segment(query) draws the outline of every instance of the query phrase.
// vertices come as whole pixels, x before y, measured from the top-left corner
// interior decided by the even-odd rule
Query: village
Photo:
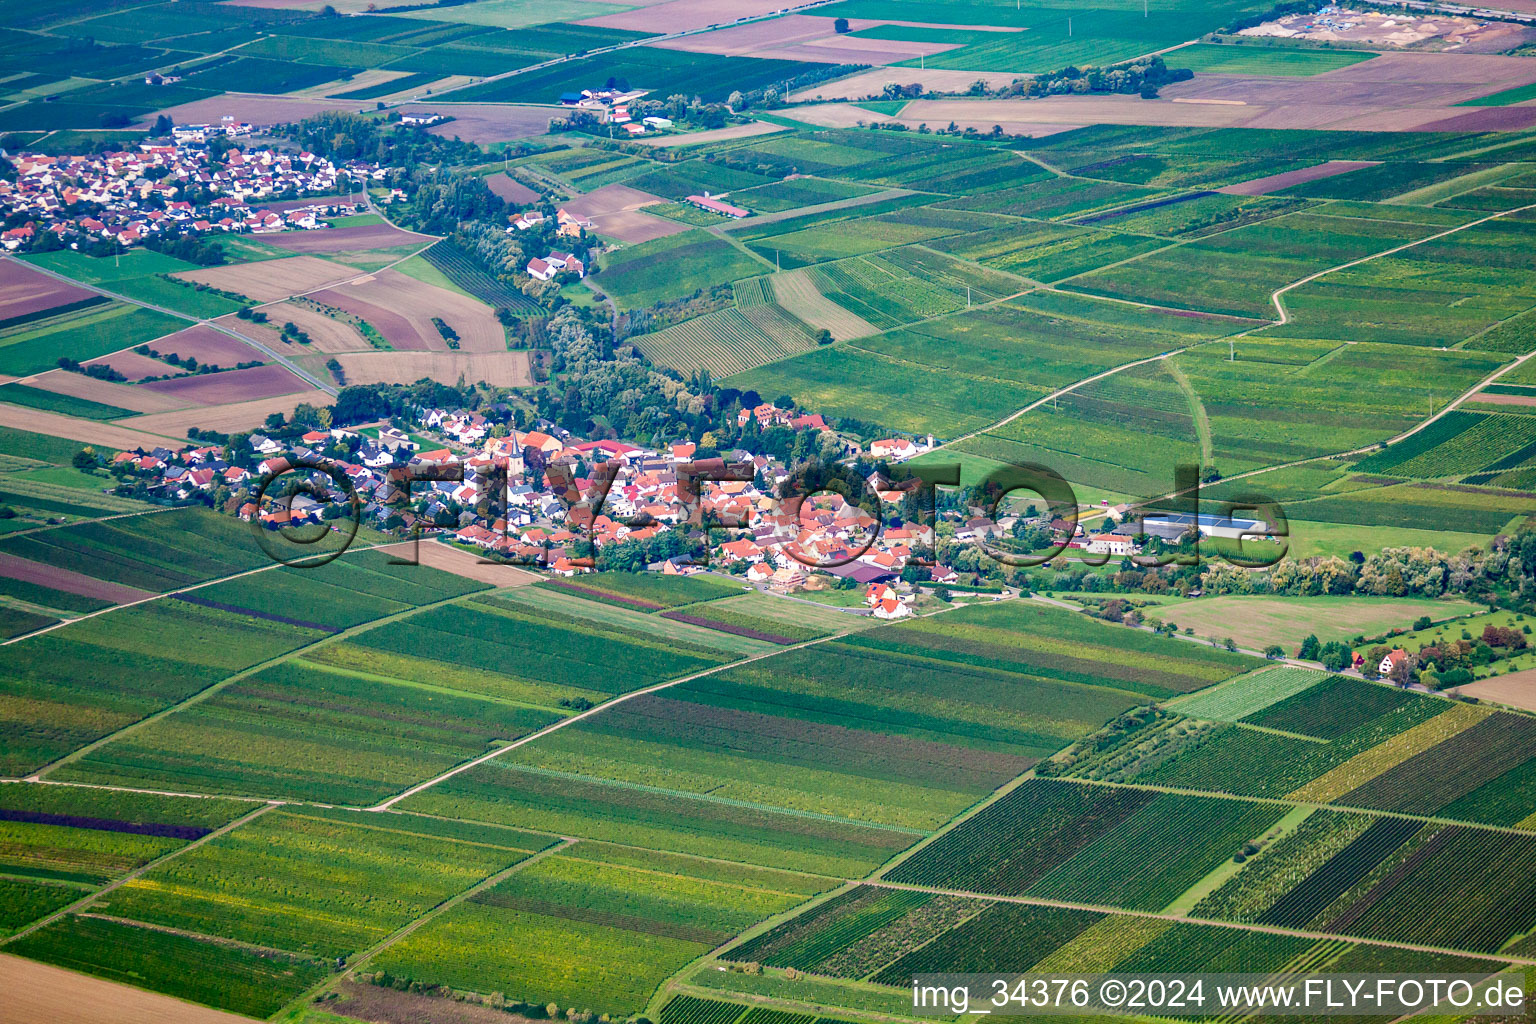
[[[215,160],[210,151],[210,142],[250,136],[260,131],[253,125],[228,119],[217,125],[178,125],[171,128],[171,143],[140,143],[135,149],[88,155],[53,156],[28,152],[0,153],[15,169],[14,181],[0,180],[0,216],[7,228],[0,235],[0,245],[9,251],[25,248],[79,248],[111,242],[124,249],[161,239],[222,233],[260,233],[325,227],[322,218],[363,212],[364,204],[341,195],[384,177],[385,168],[358,160],[339,165],[309,152],[290,154],[271,149],[228,148]],[[308,196],[327,197],[317,202],[296,201]]]
[[[616,440],[584,440],[546,419],[519,430],[480,413],[435,408],[422,410],[408,431],[396,425],[308,430],[286,444],[261,432],[243,437],[240,452],[216,445],[121,452],[110,464],[115,474],[155,500],[176,503],[205,502],[270,530],[325,524],[351,516],[348,494],[356,494],[362,523],[383,533],[423,536],[473,551],[489,561],[531,566],[564,578],[595,571],[605,548],[677,535],[681,552],[631,566],[670,575],[728,574],[767,592],[786,595],[862,589],[865,609],[881,619],[907,616],[925,587],[1007,595],[1007,590],[933,560],[935,528],[901,518],[912,484],[894,485],[876,471],[864,483],[880,504],[880,517],[835,492],[818,492],[797,503],[778,497],[796,467],[768,456],[733,450],[710,462],[695,462],[696,444],[679,442],[658,450]],[[962,502],[938,510],[936,520],[955,544],[986,546],[1031,533],[1088,565],[1140,555],[1149,544],[1175,544],[1189,533],[1233,539],[1263,531],[1260,521],[1204,515],[1133,516],[1125,505],[1079,508],[1080,522],[1029,510],[990,518]],[[933,450],[932,437],[873,440],[866,449],[839,437],[845,457],[895,466]],[[831,433],[823,416],[765,403],[739,411],[737,424]],[[283,484],[306,474],[322,487],[319,495],[285,491]],[[332,467],[333,487],[314,467]]]

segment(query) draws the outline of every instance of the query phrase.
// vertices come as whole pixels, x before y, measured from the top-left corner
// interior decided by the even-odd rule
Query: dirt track
[[[0,1024],[38,1024],[42,1022],[67,1022],[71,1024],[251,1024],[252,1018],[220,1011],[82,974],[0,953],[0,988],[6,995],[0,1002]]]

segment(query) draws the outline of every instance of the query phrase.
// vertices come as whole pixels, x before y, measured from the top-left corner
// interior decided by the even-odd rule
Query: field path
[[[1286,293],[1327,275],[1344,270],[1467,230],[1493,220],[1535,209],[1536,204],[1528,204],[1521,207],[1500,211],[1455,227],[1335,266],[1316,272],[1275,290],[1270,298],[1278,314],[1277,326],[1290,323],[1291,316],[1280,298]]]
[[[1193,423],[1200,446],[1202,462],[1208,465],[1214,463],[1213,438],[1211,425],[1208,413],[1198,393],[1182,369],[1175,362],[1169,361],[1166,370],[1184,394],[1189,404]]]
[[[588,710],[560,720],[414,786],[386,800],[366,809],[372,811],[388,811],[397,803],[494,759],[512,750],[547,736],[580,721],[597,715],[627,701],[725,670],[735,668],[784,653],[794,651],[839,639],[857,630],[849,629],[831,635],[791,645],[777,647],[730,662],[619,695]]]
[[[264,803],[255,809],[193,841],[157,857],[75,901],[7,937],[3,942],[8,943],[32,933],[88,905],[100,897],[143,875],[161,864],[182,854],[206,844],[268,812],[279,804],[273,803]]]
[[[457,601],[468,595],[456,595],[368,621],[322,637],[311,643],[278,655],[210,684],[177,702],[154,713],[122,727],[39,768],[24,779],[28,782],[42,781],[43,775],[80,758],[126,735],[141,729],[187,707],[200,703],[231,685],[267,668],[300,656],[317,648],[343,641],[362,632],[406,618],[421,612]],[[225,578],[232,579],[270,570],[281,563],[273,564]],[[196,585],[200,587],[223,581],[218,580]],[[184,590],[198,589],[190,586]]]
[[[582,720],[599,714],[621,703],[719,672],[785,653],[799,650],[840,639],[868,627],[862,626],[857,629],[847,629],[830,635],[791,645],[777,647],[743,658],[620,695],[588,710],[558,721],[410,788],[368,809],[374,811],[387,811],[402,800],[433,787],[448,779],[494,759],[511,750],[539,739]],[[938,615],[962,605],[950,605],[927,614]]]
[[[936,447],[937,451],[999,428],[1046,404],[1051,403],[1081,387],[1114,375],[1131,368],[1164,360],[1188,350],[1191,346],[1186,346],[1153,356],[1116,366],[1062,387],[1042,397],[996,422],[949,440]]]
[[[1440,239],[1499,218],[1535,209],[1536,203],[1501,211],[1461,225],[1338,265],[1321,270],[1276,289],[1270,296],[1279,318],[1231,335],[1199,342],[1154,356],[1120,365],[1060,388],[992,424],[946,441],[936,447],[937,451],[997,429],[1044,405],[1081,387],[1137,366],[1168,359],[1192,348],[1228,342],[1264,329],[1289,323],[1292,319],[1281,298],[1288,292],[1322,277]],[[1240,480],[1279,470],[1315,462],[1365,453],[1381,445],[1395,444],[1427,428],[1491,383],[1536,355],[1534,351],[1521,356],[1488,376],[1411,428],[1389,439],[1346,451],[1296,460],[1224,477],[1224,481]],[[1149,502],[1175,497],[1187,492],[1175,491],[1149,498]],[[1202,454],[1206,444],[1202,438]]]
[[[528,867],[575,844],[579,840],[563,836],[558,843],[534,853],[497,872],[490,875],[462,891],[445,899],[366,949],[352,956],[345,971],[327,976],[314,986],[294,997],[279,1013],[285,1015],[301,1009],[344,980],[354,979],[358,969],[379,954],[412,934],[444,913]]]

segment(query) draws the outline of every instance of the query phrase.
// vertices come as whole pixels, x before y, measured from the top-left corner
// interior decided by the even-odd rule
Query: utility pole
[[[1068,27],[1068,34],[1070,38],[1072,35],[1072,27],[1071,18],[1069,17],[1067,21]]]
[[[967,285],[967,308],[970,308],[972,303],[971,296],[971,286]]]
[[[1229,337],[1229,362],[1235,362],[1235,339]]]

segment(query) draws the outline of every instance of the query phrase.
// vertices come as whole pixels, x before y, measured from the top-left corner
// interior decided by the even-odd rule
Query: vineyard
[[[1260,835],[1286,812],[1281,806],[1171,794],[1160,795],[1132,817],[1049,872],[1030,888],[1029,894],[1048,898],[1153,911],[1163,908],[1219,864],[1240,852],[1245,842]]]
[[[1387,686],[1375,685],[1336,675],[1317,686],[1309,688],[1245,717],[1246,721],[1258,726],[1330,740],[1334,740],[1376,718],[1415,701],[1424,699]]]
[[[1519,770],[1536,756],[1536,719],[1507,713],[1496,713],[1425,751],[1419,753],[1338,798],[1338,803],[1416,814],[1435,814],[1447,805]],[[1515,777],[1515,785],[1492,802],[1510,825],[1524,817],[1513,817],[1519,811],[1529,812],[1533,794],[1523,772]]]
[[[491,306],[510,309],[514,313],[535,314],[541,311],[540,306],[511,285],[498,280],[485,271],[477,260],[450,241],[442,239],[423,251],[422,257],[446,276],[458,287]]]
[[[886,328],[963,309],[966,305],[963,293],[959,295],[916,277],[880,256],[867,256],[844,260],[814,268],[810,273],[817,287],[825,296],[876,326]]]
[[[1407,819],[1380,817],[1335,854],[1324,861],[1256,917],[1257,923],[1296,928],[1304,927],[1374,870],[1379,864],[1421,830],[1421,823]],[[1282,849],[1278,846],[1268,855],[1282,862],[1295,857],[1300,871],[1307,863],[1307,847],[1300,844]]]
[[[718,378],[803,352],[815,347],[813,336],[804,324],[773,304],[764,303],[714,311],[652,334],[635,337],[634,343],[654,362],[685,372],[706,367]]]
[[[862,886],[849,890],[731,950],[727,958],[741,962],[760,962],[769,966],[812,970],[835,954],[928,903],[933,897],[926,893]]]
[[[1033,779],[1009,793],[891,870],[886,876],[890,881],[1004,895],[1021,895],[1056,866],[1122,824],[1156,796],[1151,792],[1132,789],[1115,789]]]
[[[1504,463],[1536,443],[1536,418],[1517,415],[1470,413],[1455,409],[1429,427],[1360,461],[1354,468],[1364,472],[1423,478],[1458,477],[1485,469],[1506,468]]]
[[[1274,704],[1296,695],[1322,682],[1327,677],[1314,670],[1289,667],[1272,667],[1255,672],[1188,699],[1179,701],[1172,706],[1179,713],[1190,717],[1221,721],[1238,721],[1259,713]]]
[[[1291,831],[1250,859],[1242,870],[1194,907],[1190,916],[1214,919],[1250,922],[1271,911],[1279,900],[1353,842],[1376,821],[1371,816],[1317,809]]]

